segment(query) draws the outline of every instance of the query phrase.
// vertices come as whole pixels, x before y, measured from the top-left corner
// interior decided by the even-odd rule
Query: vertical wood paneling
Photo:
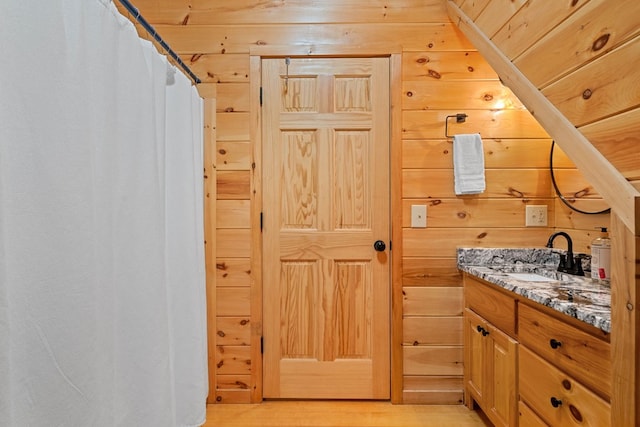
[[[611,396],[612,426],[623,425],[637,425],[639,421],[637,411],[640,398],[637,388],[639,360],[640,354],[638,343],[637,329],[639,325],[638,308],[640,304],[638,292],[640,288],[640,237],[631,235],[625,225],[616,215],[612,215],[611,221],[612,251],[612,326],[611,337],[612,369],[613,373]],[[615,398],[619,396],[624,398]]]
[[[217,211],[216,206],[217,193],[216,189],[215,160],[216,129],[215,125],[216,97],[216,89],[215,84],[202,84],[199,88],[200,96],[204,98],[203,107],[203,161],[204,223],[206,279],[207,317],[208,332],[207,333],[209,366],[214,366],[215,358],[216,335],[212,331],[216,326],[216,272],[215,268],[216,262],[216,241],[215,232]],[[216,384],[216,371],[209,369],[208,374],[208,384]],[[212,390],[207,397],[207,403],[215,402],[215,394]]]
[[[391,178],[391,219],[393,250],[391,274],[392,272],[392,286],[391,339],[391,403],[402,403],[404,385],[400,375],[404,372],[403,365],[404,359],[402,343],[402,310],[401,305],[403,288],[402,259],[403,255],[402,238],[402,228],[397,226],[401,221],[402,213],[399,207],[401,203],[402,181]],[[400,89],[402,80],[402,54],[396,53],[391,55],[390,67],[391,93],[391,156],[390,167],[391,177],[400,176],[402,168],[402,112],[401,108],[402,94]]]

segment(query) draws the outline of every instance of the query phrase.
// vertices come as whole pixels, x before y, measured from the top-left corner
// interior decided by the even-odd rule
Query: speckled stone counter
[[[520,248],[514,249],[492,248],[459,248],[457,254],[458,269],[471,275],[497,285],[516,294],[546,306],[596,327],[606,332],[611,331],[611,296],[609,287],[593,282],[588,278],[556,272],[562,250],[543,248]]]

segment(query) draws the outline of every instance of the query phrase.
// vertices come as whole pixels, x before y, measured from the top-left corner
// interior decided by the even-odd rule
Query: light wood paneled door
[[[263,394],[265,398],[386,399],[390,398],[390,371],[389,132],[389,58],[282,58],[262,60],[263,108],[263,297],[264,371]],[[374,249],[374,242],[379,240],[387,247]]]

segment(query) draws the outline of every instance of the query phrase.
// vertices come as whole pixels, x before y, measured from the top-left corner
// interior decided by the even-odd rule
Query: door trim
[[[263,359],[261,349],[262,325],[262,292],[262,235],[260,227],[262,204],[262,111],[260,103],[261,71],[261,62],[263,58],[272,57],[389,57],[390,69],[390,191],[391,238],[394,245],[391,254],[391,313],[390,326],[391,364],[390,368],[391,382],[391,403],[402,404],[403,376],[402,327],[402,207],[401,199],[402,153],[402,56],[400,46],[390,45],[379,48],[359,49],[352,47],[330,46],[257,46],[251,49],[250,56],[250,138],[252,142],[251,163],[251,310],[250,318],[251,328],[251,403],[259,403],[263,399]]]

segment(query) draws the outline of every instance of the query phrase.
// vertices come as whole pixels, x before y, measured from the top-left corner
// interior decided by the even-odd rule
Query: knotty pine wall
[[[608,216],[588,217],[576,215],[559,203],[554,195],[547,168],[550,138],[449,20],[441,0],[396,0],[389,2],[362,0],[342,0],[274,2],[197,0],[137,0],[136,7],[208,86],[208,109],[215,108],[215,117],[210,120],[209,164],[205,165],[209,189],[207,235],[216,242],[206,242],[210,259],[208,284],[210,307],[210,402],[245,403],[260,401],[261,374],[259,344],[260,323],[256,319],[261,299],[251,272],[252,254],[261,249],[252,246],[251,205],[255,192],[264,191],[253,174],[254,152],[250,135],[250,99],[250,50],[257,46],[289,46],[297,52],[302,45],[312,48],[319,46],[343,47],[353,53],[356,46],[376,47],[400,46],[402,51],[402,81],[393,83],[402,86],[402,138],[391,142],[402,147],[401,181],[401,206],[391,207],[402,211],[393,227],[402,229],[402,242],[394,242],[395,253],[402,253],[401,289],[402,320],[401,359],[393,363],[394,402],[454,404],[462,401],[462,279],[455,266],[456,246],[542,246],[555,229],[568,230],[574,238],[577,250],[587,251],[593,228],[608,221]],[[449,133],[480,132],[485,143],[487,191],[481,195],[457,197],[453,193],[452,141],[444,137],[445,116],[460,112],[470,115],[465,124],[450,123]],[[559,183],[564,193],[585,209],[600,204],[598,197],[561,152],[555,158]],[[526,204],[546,204],[549,209],[549,228],[524,228]],[[410,205],[423,204],[428,206],[428,228],[410,228]]]

